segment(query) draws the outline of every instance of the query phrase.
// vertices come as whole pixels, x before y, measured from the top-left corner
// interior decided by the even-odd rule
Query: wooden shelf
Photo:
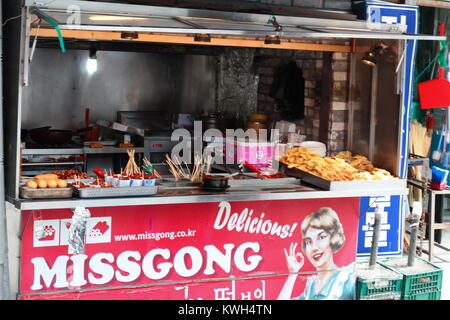
[[[264,39],[247,39],[225,38],[211,37],[209,42],[195,41],[193,36],[179,35],[169,35],[159,34],[139,33],[139,39],[126,39],[126,41],[137,42],[168,43],[166,44],[186,44],[195,45],[218,46],[243,47],[276,49],[295,50],[326,51],[335,52],[352,52],[352,45],[319,44],[281,39],[281,44],[265,44]],[[98,31],[76,30],[61,30],[63,38],[72,39],[90,39],[112,41],[125,41],[121,36],[121,32],[113,31]],[[43,28],[39,29],[32,27],[29,34],[33,36],[57,38],[58,36],[56,30]]]

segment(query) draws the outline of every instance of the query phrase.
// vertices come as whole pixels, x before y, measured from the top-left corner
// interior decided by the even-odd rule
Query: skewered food
[[[115,186],[102,180],[96,180],[98,181],[88,183],[79,181],[72,183],[73,186],[79,188],[114,188]]]
[[[58,176],[55,174],[49,173],[45,173],[47,174],[40,174],[35,176],[34,179],[39,180],[54,180],[58,179]]]
[[[84,172],[80,172],[79,170],[58,170],[60,171],[55,171],[51,173],[57,175],[57,179],[87,179],[91,178],[88,174]]]
[[[143,163],[143,168],[145,172],[150,173],[157,178],[162,178],[161,174],[155,169],[154,168],[152,163],[145,157],[144,156]]]

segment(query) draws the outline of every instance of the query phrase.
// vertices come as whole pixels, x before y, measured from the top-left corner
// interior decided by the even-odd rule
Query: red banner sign
[[[89,208],[91,215],[86,225],[84,254],[68,254],[69,234],[73,213],[70,209],[24,211],[21,268],[21,299],[202,299],[263,300],[300,298],[305,299],[347,299],[354,293],[354,264],[356,256],[359,198],[339,199],[257,201]]]

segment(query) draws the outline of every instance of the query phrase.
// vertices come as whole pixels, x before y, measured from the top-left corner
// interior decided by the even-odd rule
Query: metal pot
[[[202,127],[203,131],[205,131],[209,129],[217,129],[221,131],[223,131],[225,126],[225,122],[222,116],[214,114],[210,114],[209,116],[203,116],[199,119],[202,121]]]
[[[49,129],[52,127],[48,126],[46,127],[38,128],[30,130],[29,133],[32,140],[40,144],[49,145],[58,145],[63,144],[71,140],[72,136],[72,131],[68,130],[63,130]]]
[[[203,179],[203,186],[201,186],[205,189],[221,190],[225,190],[230,187],[229,186],[228,182],[228,178],[224,177],[223,177],[204,176]]]

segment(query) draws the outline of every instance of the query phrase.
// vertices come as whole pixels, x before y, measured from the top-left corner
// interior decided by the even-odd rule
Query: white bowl
[[[146,186],[155,186],[156,184],[156,179],[146,179],[143,181],[143,185]]]
[[[131,179],[130,187],[131,186],[133,187],[138,186],[143,186],[144,182],[144,180],[142,179]]]
[[[305,141],[301,143],[300,142],[300,146],[314,151],[320,154],[321,157],[325,157],[327,151],[326,146],[324,143],[316,141]]]

